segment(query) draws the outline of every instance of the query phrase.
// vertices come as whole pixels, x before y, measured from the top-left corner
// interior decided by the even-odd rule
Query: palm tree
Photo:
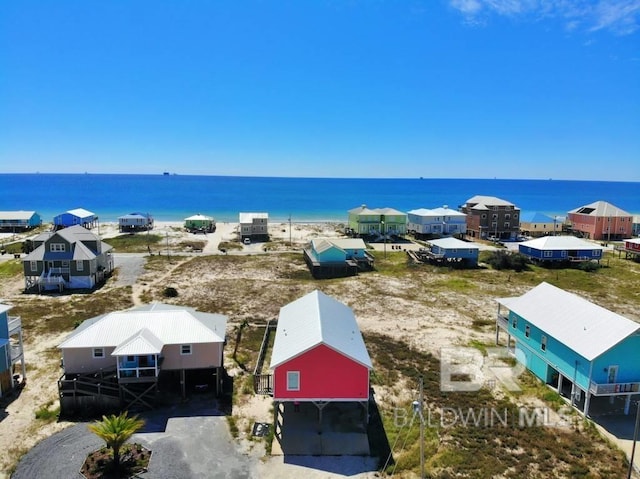
[[[120,457],[120,449],[125,442],[144,425],[144,420],[140,419],[136,416],[129,417],[127,410],[119,415],[102,416],[102,420],[88,425],[89,430],[105,441],[107,446],[113,450],[113,463],[116,473],[119,469]]]

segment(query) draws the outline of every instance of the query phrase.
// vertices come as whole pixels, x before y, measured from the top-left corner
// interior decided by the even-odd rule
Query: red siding
[[[362,365],[326,346],[321,344],[275,368],[274,375],[274,400],[289,399],[358,399],[367,400],[369,396],[369,380],[368,369]],[[287,371],[300,371],[300,391],[287,391]]]

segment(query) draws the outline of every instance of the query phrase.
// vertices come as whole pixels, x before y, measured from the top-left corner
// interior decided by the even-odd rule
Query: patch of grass
[[[58,407],[52,408],[53,404],[53,401],[49,401],[47,404],[43,405],[35,411],[35,418],[46,423],[52,422],[57,420],[59,416],[60,412],[60,408]]]
[[[147,252],[149,247],[156,249],[162,246],[163,236],[156,234],[150,234],[143,232],[144,233],[124,234],[111,238],[106,239],[105,242],[111,245],[118,252]]]
[[[14,277],[20,275],[24,272],[23,265],[21,260],[11,260],[7,261],[3,261],[0,265],[0,276],[5,277]]]
[[[219,244],[218,249],[221,251],[242,250],[243,248],[242,244],[240,242],[232,241],[221,241]]]

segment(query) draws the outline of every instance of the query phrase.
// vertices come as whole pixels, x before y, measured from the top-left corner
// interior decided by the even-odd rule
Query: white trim
[[[95,359],[101,359],[105,357],[105,351],[103,347],[99,347],[95,348],[92,348],[92,357]],[[96,353],[100,352],[99,353],[99,354]]]
[[[193,349],[192,344],[181,344],[180,347],[180,355],[192,355],[193,351]],[[187,353],[186,348],[188,348],[188,352]]]

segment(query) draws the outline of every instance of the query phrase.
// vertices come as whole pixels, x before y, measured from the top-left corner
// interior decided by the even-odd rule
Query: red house
[[[596,201],[596,202],[577,208],[568,212],[568,219],[572,226],[574,233],[580,233],[586,238],[596,240],[616,241],[632,236],[633,216],[625,211],[605,201]]]
[[[290,401],[322,403],[335,401],[348,402],[366,402],[369,398],[369,373],[372,368],[371,361],[353,313],[349,307],[317,290],[281,308],[277,326],[270,367],[273,371],[273,401],[284,402]]]

